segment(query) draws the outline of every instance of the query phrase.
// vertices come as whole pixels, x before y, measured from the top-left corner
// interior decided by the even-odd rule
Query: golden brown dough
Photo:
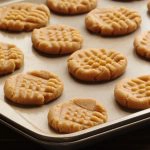
[[[24,62],[24,56],[22,52],[19,48],[12,44],[4,43],[0,42],[0,75],[3,75],[8,74],[13,72],[17,69],[21,68]]]
[[[122,7],[120,8],[97,8],[93,10],[86,16],[85,21],[85,22],[87,29],[91,31],[91,32],[98,33],[104,36],[112,36],[125,35],[130,33],[134,31],[140,26],[141,22],[141,16],[135,10],[131,10],[127,8]]]
[[[138,55],[139,55],[147,59],[150,59],[150,31],[146,31],[148,32],[145,32],[135,38],[134,43],[134,47]]]
[[[48,7],[45,5],[41,4],[37,4],[25,2],[23,4],[23,2],[21,3],[16,3],[2,7],[0,9],[0,29],[4,30],[13,31],[32,31],[33,29],[43,27],[47,25],[50,17],[50,13]]]
[[[91,99],[74,99],[64,103],[58,104],[50,108],[48,115],[48,122],[50,127],[61,133],[69,133],[76,132],[82,130],[98,125],[105,123],[107,120],[107,113],[104,107],[95,100]]]
[[[49,54],[66,54],[71,53],[81,48],[82,47],[83,39],[79,31],[76,29],[72,27],[65,25],[50,25],[48,26],[43,28],[37,29],[34,30],[32,34],[32,39],[33,45],[38,51]]]
[[[141,76],[136,78],[128,79],[124,79],[120,81],[120,82],[116,84],[114,93],[115,95],[116,101],[121,105],[128,108],[135,109],[143,109],[150,108],[150,75],[144,75],[146,76]]]
[[[92,48],[90,49],[77,51],[70,56],[68,60],[68,70],[71,75],[80,80],[85,81],[108,81],[114,79],[118,77],[124,73],[127,65],[127,61],[126,57],[122,55],[122,54],[116,51],[112,50],[100,49],[96,49]]]
[[[97,4],[97,0],[47,0],[47,4],[50,9],[51,10],[57,13],[62,14],[72,15],[85,13],[88,12],[96,7]]]
[[[57,98],[62,94],[63,90],[63,84],[61,80],[54,74],[50,72],[46,71],[34,71],[24,74],[19,74],[12,76],[7,79],[5,83],[4,88],[5,97],[12,102],[24,105],[41,105],[49,102],[56,99]]]

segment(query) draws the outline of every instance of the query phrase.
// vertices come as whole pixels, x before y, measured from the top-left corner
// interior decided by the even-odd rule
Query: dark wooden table
[[[97,150],[116,149],[123,150],[121,149],[131,150],[129,149],[136,150],[150,150],[150,124],[146,124],[148,125],[141,126],[133,131],[128,132],[117,136],[112,137],[87,148],[87,147],[81,150]],[[27,139],[26,138],[5,126],[0,123],[0,149],[4,148],[6,150],[12,148],[10,149],[21,150],[25,150],[29,149],[36,150],[43,150],[45,149],[38,144],[31,141]]]

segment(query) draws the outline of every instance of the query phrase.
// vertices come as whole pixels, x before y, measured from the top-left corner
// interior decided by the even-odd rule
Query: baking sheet
[[[147,6],[146,8],[147,1],[121,2],[109,0],[98,0],[98,7],[126,6],[126,7],[135,9],[141,14],[142,18],[142,22],[141,26],[138,30],[131,34],[124,36],[112,38],[105,38],[98,35],[92,34],[87,31],[85,27],[84,20],[86,14],[74,16],[63,16],[52,13],[51,14],[50,24],[66,24],[75,27],[80,31],[84,38],[84,43],[82,49],[91,48],[102,48],[118,50],[122,53],[127,56],[128,60],[128,64],[127,69],[124,75],[113,81],[99,84],[87,84],[80,82],[76,81],[68,74],[67,67],[67,59],[69,56],[52,57],[39,54],[32,46],[31,37],[31,33],[11,33],[0,31],[0,41],[5,42],[11,43],[16,45],[24,52],[25,60],[24,67],[9,75],[0,78],[0,113],[7,118],[12,120],[28,130],[26,132],[30,132],[33,136],[38,134],[40,139],[53,140],[70,140],[74,138],[79,138],[100,132],[100,129],[106,128],[113,125],[127,121],[130,123],[132,119],[137,118],[144,115],[146,116],[150,113],[150,109],[142,111],[133,111],[125,109],[119,106],[115,101],[113,93],[115,84],[122,79],[126,77],[134,77],[146,74],[150,74],[150,70],[149,68],[150,62],[149,62],[138,57],[135,53],[133,47],[133,41],[135,36],[144,31],[150,30],[150,17],[147,11]],[[20,72],[25,72],[33,70],[42,70],[40,69],[50,71],[56,74],[61,78],[64,83],[65,88],[63,93],[61,97],[54,101],[42,106],[38,107],[24,107],[18,106],[8,102],[4,98],[3,89],[4,81],[10,76],[16,74]],[[59,134],[55,132],[48,127],[47,118],[48,111],[50,107],[61,102],[67,101],[74,98],[93,98],[101,102],[107,110],[108,114],[108,123],[78,132],[70,134]],[[36,0],[36,2],[33,0],[23,0],[36,3],[46,3],[46,0]],[[10,1],[0,1],[0,6],[5,5],[9,2],[17,2],[15,1]]]

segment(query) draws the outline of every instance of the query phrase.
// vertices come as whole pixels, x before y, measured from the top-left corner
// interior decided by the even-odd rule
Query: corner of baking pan
[[[77,132],[69,134],[61,134],[58,136],[48,134],[44,133],[36,128],[31,124],[25,120],[12,108],[8,105],[6,104],[2,101],[0,101],[0,119],[3,120],[12,126],[21,130],[27,134],[36,138],[37,139],[46,141],[57,142],[68,142],[78,140],[84,138],[86,138],[93,135],[101,133],[129,124],[133,123],[140,120],[145,119],[150,120],[150,108],[140,111],[117,120],[108,122],[101,125],[100,125],[87,129]],[[13,121],[13,117],[17,118],[18,122]],[[4,110],[8,109],[7,110],[7,111]],[[1,104],[2,103],[4,104]]]

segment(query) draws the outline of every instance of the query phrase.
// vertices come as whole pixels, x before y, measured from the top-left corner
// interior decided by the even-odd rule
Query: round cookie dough
[[[49,25],[49,26],[39,29],[35,29],[32,34],[32,41],[34,48],[35,48],[39,51],[43,53],[50,54],[66,54],[71,53],[75,51],[80,49],[82,47],[83,39],[79,31],[76,29],[72,27],[65,25]]]
[[[6,98],[12,102],[24,105],[41,105],[49,102],[56,99],[62,94],[63,90],[63,84],[61,80],[54,74],[50,72],[46,71],[33,71],[25,74],[19,74],[9,77],[6,81],[4,87],[4,93]]]
[[[127,65],[127,60],[125,56],[124,56],[120,53],[116,51],[112,50],[101,49],[97,49],[91,48],[92,49],[81,50],[77,51],[70,56],[68,60],[68,70],[71,75],[76,78],[83,81],[96,81],[94,82],[101,81],[108,81],[114,79],[118,77],[124,73]]]
[[[63,133],[71,133],[86,129],[91,127],[105,123],[107,120],[107,113],[104,107],[97,103],[96,100],[90,99],[75,99],[59,104],[58,104],[50,108],[48,115],[48,122],[50,127],[51,127],[58,132]]]
[[[97,4],[97,0],[47,0],[47,4],[50,9],[51,10],[57,13],[61,14],[72,15],[85,13],[90,11],[95,8]]]
[[[145,32],[135,38],[134,43],[134,47],[138,55],[142,56],[143,58],[150,59],[150,31],[146,31],[148,32]]]
[[[5,6],[0,8],[0,29],[3,30],[13,31],[17,32],[26,31],[32,31],[33,29],[43,27],[47,25],[50,17],[50,13],[48,8],[46,5],[40,4],[31,3],[25,2],[19,2],[21,3],[16,3]]]
[[[150,108],[150,75],[144,75],[146,76],[141,76],[136,78],[130,79],[124,79],[118,83],[117,84],[115,87],[114,94],[117,102],[121,105],[128,108],[135,109],[143,109]]]
[[[24,60],[24,56],[22,52],[19,48],[12,44],[4,43],[0,42],[0,75],[3,75],[8,74],[13,72],[17,69],[21,68],[23,66]]]
[[[141,16],[134,10],[122,7],[123,8],[97,8],[93,10],[88,14],[87,15],[85,19],[85,24],[88,30],[92,32],[101,34],[103,36],[114,36],[125,35],[130,33],[134,31],[140,26],[141,22]]]

